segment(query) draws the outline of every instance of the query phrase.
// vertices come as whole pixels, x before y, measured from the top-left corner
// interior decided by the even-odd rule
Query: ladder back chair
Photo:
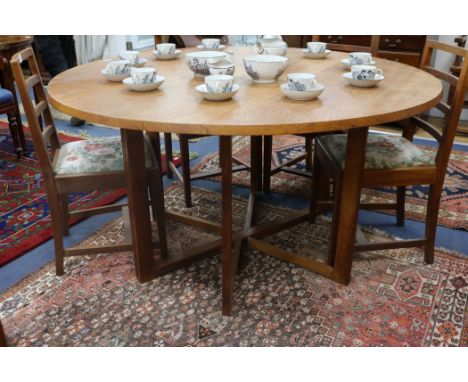
[[[405,190],[408,185],[429,185],[424,237],[419,239],[390,241],[382,243],[369,243],[358,227],[356,234],[357,241],[353,251],[362,251],[417,247],[424,247],[424,260],[430,265],[434,260],[434,249],[440,200],[446,171],[468,84],[467,65],[468,50],[428,39],[424,49],[420,69],[425,70],[448,84],[453,91],[453,97],[446,102],[442,101],[435,107],[445,115],[442,132],[418,115],[402,122],[403,132],[402,137],[376,133],[369,133],[366,151],[365,169],[362,176],[361,187],[397,187],[397,203],[367,204],[360,207],[371,209],[397,209],[397,225],[404,225]],[[335,240],[340,206],[345,205],[348,201],[339,199],[344,167],[344,160],[348,151],[352,153],[352,147],[346,148],[346,134],[337,134],[317,138],[315,143],[310,215],[311,221],[314,221],[319,203],[319,195],[327,195],[329,188],[329,182],[319,181],[326,174],[327,181],[330,177],[334,181],[335,193],[333,207],[332,227],[328,260],[330,264],[334,264]],[[431,59],[435,50],[442,51],[465,58],[458,77],[431,66]],[[421,128],[431,135],[439,144],[435,158],[430,157],[411,142],[417,128]]]
[[[320,135],[314,134],[301,134],[305,141],[304,146],[304,152],[273,168],[272,167],[273,136],[264,136],[264,151],[263,186],[263,192],[270,192],[271,184],[271,176],[272,176],[280,172],[285,172],[291,174],[308,178],[311,178],[312,174],[312,152],[314,139]],[[371,43],[369,46],[359,45],[341,44],[337,41],[332,43],[327,42],[327,48],[335,51],[346,52],[353,52],[357,51],[364,52],[371,52],[374,56],[377,52],[379,46],[380,36],[376,35],[371,36]],[[305,170],[300,170],[293,166],[302,161],[305,160]],[[310,40],[317,42],[320,41],[320,36],[314,34]]]
[[[13,55],[11,62],[12,71],[19,90],[32,136],[36,154],[42,170],[50,209],[55,247],[56,274],[61,276],[64,272],[64,257],[112,252],[132,251],[131,241],[120,244],[96,247],[64,249],[63,236],[69,235],[69,218],[79,219],[93,215],[121,210],[125,212],[126,204],[120,204],[73,211],[68,210],[67,194],[75,192],[85,192],[124,188],[126,184],[123,161],[123,150],[120,137],[84,140],[61,144],[54,124],[36,60],[32,49],[28,48]],[[152,151],[150,139],[145,137],[145,153],[150,182],[148,186],[151,199],[151,206],[153,218],[157,223],[161,256],[167,256],[167,247],[164,217],[164,200],[162,178],[160,167],[160,153]],[[28,65],[31,75],[26,79],[21,66],[24,62]],[[159,141],[154,146],[160,149]],[[30,96],[34,92],[34,99]]]

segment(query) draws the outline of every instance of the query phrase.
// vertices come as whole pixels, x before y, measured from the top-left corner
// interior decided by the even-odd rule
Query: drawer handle
[[[399,46],[401,43],[401,39],[394,40],[396,41],[392,43],[391,43],[389,39],[387,37],[384,41],[385,44],[389,47],[393,48]]]
[[[334,40],[331,38],[333,38],[332,36],[328,36],[328,39],[330,43],[339,43],[341,39],[342,41],[343,37],[344,36],[336,36],[338,37]]]

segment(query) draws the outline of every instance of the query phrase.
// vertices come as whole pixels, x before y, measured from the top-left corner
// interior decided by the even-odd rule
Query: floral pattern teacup
[[[208,92],[224,93],[231,92],[234,82],[233,76],[229,75],[210,75],[205,77],[205,85]]]
[[[323,42],[308,42],[307,44],[307,48],[309,52],[314,53],[324,53],[326,50],[327,44]]]
[[[149,84],[155,82],[157,73],[155,68],[132,68],[131,72],[131,76],[134,84]]]
[[[349,61],[350,65],[367,65],[372,63],[373,62],[372,55],[371,53],[365,52],[353,52],[349,54]]]
[[[156,48],[159,54],[164,55],[169,55],[174,54],[176,48],[176,44],[172,43],[161,43],[156,45]]]
[[[112,61],[108,63],[105,69],[106,73],[112,75],[116,75],[121,74],[130,73],[131,63],[127,60],[115,60],[117,61]]]
[[[129,61],[131,65],[136,65],[140,63],[141,59],[140,55],[138,51],[132,51],[128,50],[120,54],[121,58]]]
[[[207,38],[201,40],[203,45],[206,49],[215,49],[219,48],[220,43],[220,39],[214,38]]]
[[[317,88],[318,84],[316,80],[316,75],[312,73],[290,73],[287,77],[288,85],[289,89],[296,91],[309,91]]]
[[[379,76],[383,76],[383,71],[379,68],[373,65],[354,65],[351,67],[351,71],[353,79],[362,80],[373,80],[377,77]]]

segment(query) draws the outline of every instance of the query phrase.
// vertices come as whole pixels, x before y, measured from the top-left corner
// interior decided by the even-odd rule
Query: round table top
[[[221,102],[206,101],[195,89],[204,79],[194,77],[183,57],[167,61],[154,60],[150,51],[142,54],[149,59],[147,66],[156,67],[159,74],[167,78],[158,90],[145,93],[132,92],[122,83],[109,82],[100,72],[106,65],[106,61],[97,61],[70,69],[53,78],[48,87],[49,98],[53,106],[63,112],[90,122],[128,129],[186,134],[221,135],[269,135],[323,132],[375,125],[400,120],[424,112],[436,104],[442,96],[442,84],[437,78],[417,68],[387,60],[376,58],[377,65],[383,70],[385,78],[376,88],[358,88],[350,86],[342,75],[347,71],[340,62],[347,54],[333,51],[326,59],[304,59],[301,49],[289,48],[287,54],[289,61],[288,67],[275,84],[264,84],[254,83],[244,70],[242,57],[252,53],[252,47],[228,47],[234,54],[236,66],[234,75],[236,83],[240,85],[240,89],[233,99]],[[294,72],[312,72],[316,74],[318,82],[325,85],[325,90],[318,99],[310,101],[295,101],[284,97],[278,85],[286,81],[287,74]],[[183,49],[185,53],[195,49]]]

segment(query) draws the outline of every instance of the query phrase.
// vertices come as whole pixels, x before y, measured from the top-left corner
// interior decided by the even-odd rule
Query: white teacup
[[[214,38],[207,38],[201,40],[204,47],[208,49],[215,49],[219,47],[220,43],[220,39]]]
[[[148,84],[153,83],[156,79],[156,77],[157,73],[155,68],[152,68],[149,67],[145,68],[132,68],[131,71],[131,76],[134,84]]]
[[[210,75],[205,77],[205,82],[206,88],[208,92],[222,93],[226,93],[231,91],[234,83],[234,78],[230,75]]]
[[[307,45],[307,49],[312,53],[324,53],[326,50],[326,46],[328,45],[324,42],[308,42]]]
[[[115,75],[119,74],[130,73],[131,64],[130,64],[129,60],[115,60],[117,61],[112,61],[108,63],[105,69],[105,70],[108,74]]]
[[[367,52],[353,52],[349,53],[349,61],[351,65],[366,65],[371,64],[373,60],[372,58],[372,54]]]
[[[287,75],[288,86],[290,90],[301,91],[308,91],[316,89],[318,86],[316,79],[316,75],[312,73],[291,73]]]
[[[383,71],[379,68],[373,65],[354,65],[351,67],[351,71],[353,79],[360,80],[371,80],[375,79],[376,76],[383,76]]]
[[[161,43],[156,45],[156,48],[159,54],[167,55],[171,54],[175,54],[174,53],[176,49],[176,44],[172,43]]]
[[[129,61],[131,65],[135,65],[139,63],[141,58],[139,52],[137,51],[132,51],[128,50],[120,54],[121,57]]]

